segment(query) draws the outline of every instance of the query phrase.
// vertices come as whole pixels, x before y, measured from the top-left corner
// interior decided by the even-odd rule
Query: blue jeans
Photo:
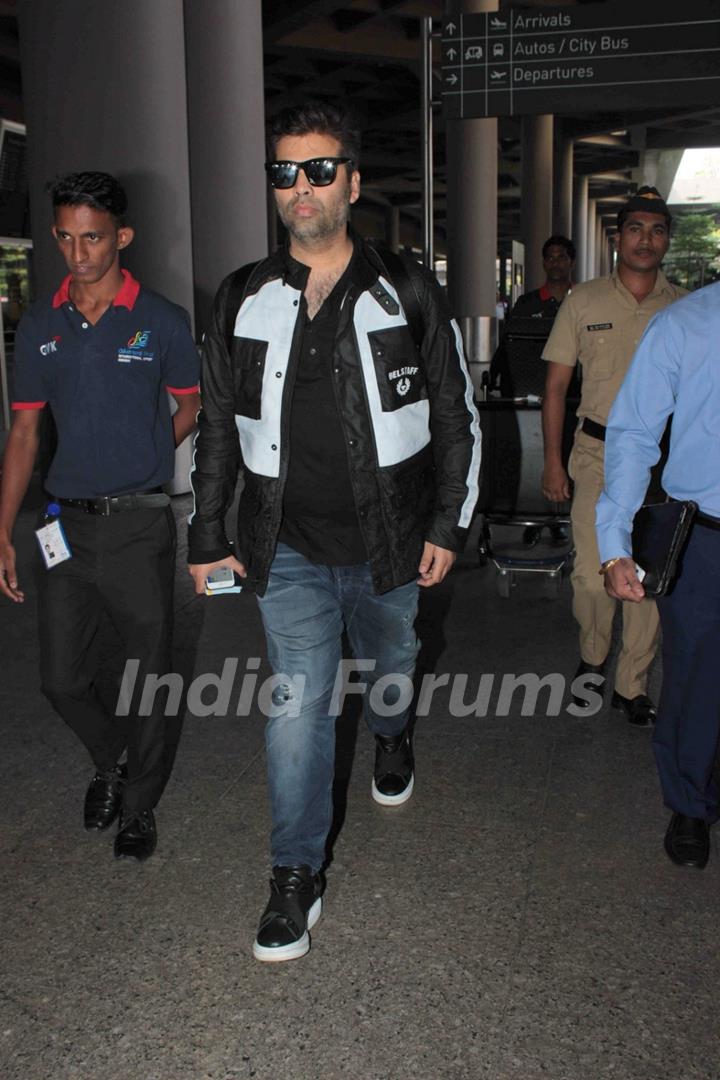
[[[362,669],[363,703],[366,721],[373,734],[396,735],[406,727],[410,710],[408,694],[419,646],[414,628],[419,590],[414,581],[381,595],[374,594],[369,564],[336,567],[314,564],[286,545],[278,544],[265,595],[258,600],[265,631],[270,664],[279,680],[272,697],[280,715],[271,716],[265,728],[272,824],[272,865],[308,865],[315,873],[323,865],[327,835],[331,825],[336,719],[343,705],[342,631],[344,626],[354,655]]]

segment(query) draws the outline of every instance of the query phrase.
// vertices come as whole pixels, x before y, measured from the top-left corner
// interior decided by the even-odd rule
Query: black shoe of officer
[[[603,676],[603,681],[598,684],[594,683],[590,684],[594,692],[602,695],[604,687],[605,663],[594,665],[581,660],[573,678],[573,682],[579,677],[586,674],[594,674]],[[578,696],[573,693],[572,698],[573,704],[581,708],[587,709],[589,703],[587,698]]]
[[[270,881],[271,895],[260,921],[258,932],[253,947],[253,957],[264,962],[280,962],[300,958],[310,950],[310,936],[308,932],[317,923],[322,911],[323,880],[321,874],[314,874],[308,865],[293,866],[275,866]]]
[[[142,811],[123,809],[120,820],[120,828],[115,839],[114,850],[115,858],[131,858],[139,861],[143,861],[150,857],[155,850],[157,842],[157,835],[154,815],[152,810],[142,810]]]
[[[651,727],[655,722],[657,715],[657,709],[647,695],[638,695],[632,699],[624,697],[614,690],[611,701],[612,708],[623,711],[629,723],[637,727]]]
[[[414,764],[409,732],[406,728],[402,733],[396,736],[375,735],[376,751],[374,774],[371,789],[372,798],[382,806],[399,806],[410,798],[414,784]]]
[[[89,831],[101,831],[107,829],[117,817],[122,804],[122,794],[127,778],[127,768],[124,764],[107,771],[98,771],[92,779],[86,793],[84,805],[84,828]]]

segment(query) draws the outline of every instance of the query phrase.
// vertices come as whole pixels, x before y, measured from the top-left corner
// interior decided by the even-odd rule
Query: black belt
[[[606,427],[603,425],[598,423],[587,417],[582,420],[581,430],[585,433],[594,438],[604,442],[606,437]]]
[[[716,530],[720,530],[720,519],[711,516],[698,511],[695,516],[694,522],[700,525]]]
[[[697,510],[693,518],[693,522],[706,527],[717,530],[720,530],[720,518],[716,518]],[[676,502],[680,501],[671,496],[667,495],[667,501],[672,502]]]
[[[114,513],[143,509],[162,508],[170,505],[170,497],[160,488],[155,488],[148,491],[114,496],[108,496],[90,499],[58,498],[50,499],[63,506],[81,510],[85,513],[93,515],[108,516]]]

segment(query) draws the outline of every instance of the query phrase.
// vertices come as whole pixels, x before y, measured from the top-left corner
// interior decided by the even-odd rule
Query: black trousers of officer
[[[665,804],[673,811],[713,824],[718,818],[718,787],[712,775],[720,732],[720,531],[695,523],[682,558],[681,571],[671,591],[657,601],[663,635],[663,683],[653,744]]]
[[[176,528],[170,507],[129,510],[105,516],[87,514],[79,509],[62,507],[61,520],[73,557],[48,570],[40,568],[39,607],[41,686],[52,705],[85,745],[98,771],[112,769],[127,745],[128,782],[123,796],[126,810],[153,809],[160,797],[164,783],[165,693],[157,692],[150,716],[129,715],[129,728],[104,708],[95,689],[96,671],[92,670],[91,648],[104,613],[108,615],[124,643],[126,658],[139,660],[134,701],[138,702],[147,674],[162,676],[171,670]]]

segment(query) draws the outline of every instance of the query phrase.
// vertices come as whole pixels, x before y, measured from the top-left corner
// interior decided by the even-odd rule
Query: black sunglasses
[[[276,189],[287,189],[293,187],[297,180],[299,170],[302,169],[309,183],[314,187],[322,187],[331,185],[336,179],[338,165],[352,163],[352,159],[347,157],[319,157],[300,162],[286,160],[264,163],[272,187]]]

